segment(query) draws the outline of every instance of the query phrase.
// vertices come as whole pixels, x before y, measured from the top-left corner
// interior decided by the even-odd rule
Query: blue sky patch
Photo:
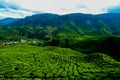
[[[108,13],[120,13],[120,6],[116,6],[108,9]]]

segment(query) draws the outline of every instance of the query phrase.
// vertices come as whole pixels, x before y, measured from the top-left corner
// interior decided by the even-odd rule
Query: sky
[[[36,14],[45,13],[51,13],[63,15],[65,14],[76,13],[94,14],[113,13],[120,13],[120,0],[0,0],[0,18],[12,17],[13,18],[24,18],[24,17]]]

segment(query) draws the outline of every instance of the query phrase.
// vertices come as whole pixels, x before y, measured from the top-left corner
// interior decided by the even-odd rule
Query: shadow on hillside
[[[120,55],[119,57],[120,51],[120,37],[101,37],[99,38],[87,39],[80,41],[82,40],[77,41],[79,40],[71,39],[55,39],[50,42],[49,45],[62,47],[66,47],[76,50],[80,51],[87,54],[94,53],[103,53],[108,55],[112,57],[118,61],[120,61]]]

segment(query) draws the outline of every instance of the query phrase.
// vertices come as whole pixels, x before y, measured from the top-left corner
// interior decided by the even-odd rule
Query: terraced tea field
[[[51,47],[53,46],[43,47],[32,46],[24,44],[20,44],[18,45],[14,45],[8,46],[4,48],[0,48],[0,80],[102,80],[106,79],[109,80],[119,80],[120,78],[120,62],[118,62],[109,56],[104,54],[99,53],[87,54],[86,54],[76,51],[67,48]]]

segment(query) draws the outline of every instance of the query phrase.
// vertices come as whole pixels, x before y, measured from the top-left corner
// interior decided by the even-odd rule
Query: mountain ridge
[[[54,14],[48,13],[44,13],[46,14],[38,14],[19,19],[15,21],[11,22],[8,24],[3,24],[3,26],[8,26],[6,27],[2,27],[1,32],[0,30],[1,35],[4,34],[7,36],[11,34],[11,36],[15,34],[20,36],[24,36],[28,38],[32,36],[33,37],[38,38],[39,35],[39,38],[44,37],[46,33],[43,31],[49,26],[57,29],[52,33],[54,37],[60,36],[61,34],[67,37],[71,37],[86,36],[86,35],[91,36],[119,36],[120,34],[120,27],[119,29],[120,23],[120,14],[116,13],[96,14],[98,15],[89,14],[75,13],[63,15]]]
[[[16,18],[6,17],[8,18],[0,19],[0,24],[1,26],[8,25],[11,23],[16,21],[20,19],[21,18]]]
[[[95,33],[93,32],[99,30],[100,30],[101,26],[105,26],[109,28],[109,30],[107,29],[108,31],[111,30],[115,30],[111,32],[111,31],[110,32],[114,34],[120,34],[119,31],[120,33],[120,29],[118,29],[120,21],[119,18],[120,20],[120,14],[116,13],[101,14],[97,15],[88,14],[76,13],[64,15],[51,14],[47,13],[48,14],[39,14],[27,17],[24,18],[24,19],[16,21],[12,23],[11,23],[7,25],[17,26],[21,26],[25,25],[30,26],[40,26],[44,27],[48,26],[57,27],[66,27],[66,26],[71,28],[72,27],[78,27],[82,28],[82,30],[86,31],[87,28],[88,28],[92,29],[89,31],[93,30],[91,34]],[[91,26],[93,28],[90,28],[90,24]],[[87,32],[90,34],[88,30]],[[86,27],[87,25],[88,27]]]

